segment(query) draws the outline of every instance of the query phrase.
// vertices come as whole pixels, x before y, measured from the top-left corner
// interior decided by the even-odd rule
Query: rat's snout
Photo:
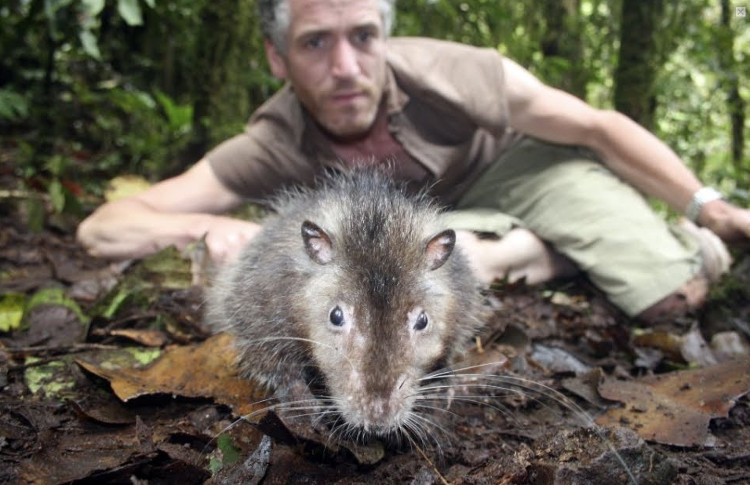
[[[411,379],[405,374],[389,382],[385,382],[383,378],[360,384],[358,389],[348,395],[342,411],[346,421],[352,425],[360,428],[366,432],[377,434],[386,434],[397,430],[402,426],[411,410],[412,404]]]

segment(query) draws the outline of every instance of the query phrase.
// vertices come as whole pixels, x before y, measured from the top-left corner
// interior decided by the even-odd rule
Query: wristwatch
[[[724,199],[723,195],[717,190],[711,187],[705,186],[696,191],[686,209],[684,215],[691,221],[697,224],[699,216],[704,205],[715,200]]]

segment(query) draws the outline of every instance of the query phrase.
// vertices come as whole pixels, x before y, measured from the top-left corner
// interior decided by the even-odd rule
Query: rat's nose
[[[352,406],[349,422],[358,426],[367,432],[377,434],[385,434],[395,431],[401,427],[411,408],[412,393],[407,376],[403,375],[387,384],[380,379],[374,379],[381,385],[365,387],[357,396],[350,397],[349,401]]]

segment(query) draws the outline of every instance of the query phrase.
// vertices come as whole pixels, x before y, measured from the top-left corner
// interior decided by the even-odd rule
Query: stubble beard
[[[362,99],[350,106],[333,107],[332,112],[318,121],[329,134],[342,141],[354,140],[366,137],[373,125],[376,119],[382,96],[382,91],[367,87],[365,91],[367,97]]]

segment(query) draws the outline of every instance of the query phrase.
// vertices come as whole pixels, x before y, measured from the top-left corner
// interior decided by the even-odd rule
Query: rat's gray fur
[[[237,261],[222,270],[208,296],[207,318],[215,330],[232,332],[237,337],[242,375],[277,389],[281,394],[308,378],[307,369],[321,377],[328,394],[325,401],[350,427],[383,435],[402,428],[411,417],[420,377],[454,360],[480,325],[480,301],[478,287],[462,254],[454,248],[455,234],[441,226],[439,211],[426,195],[407,195],[405,190],[377,171],[327,177],[318,188],[290,191],[274,202],[275,214],[263,222],[263,230],[245,249]]]

